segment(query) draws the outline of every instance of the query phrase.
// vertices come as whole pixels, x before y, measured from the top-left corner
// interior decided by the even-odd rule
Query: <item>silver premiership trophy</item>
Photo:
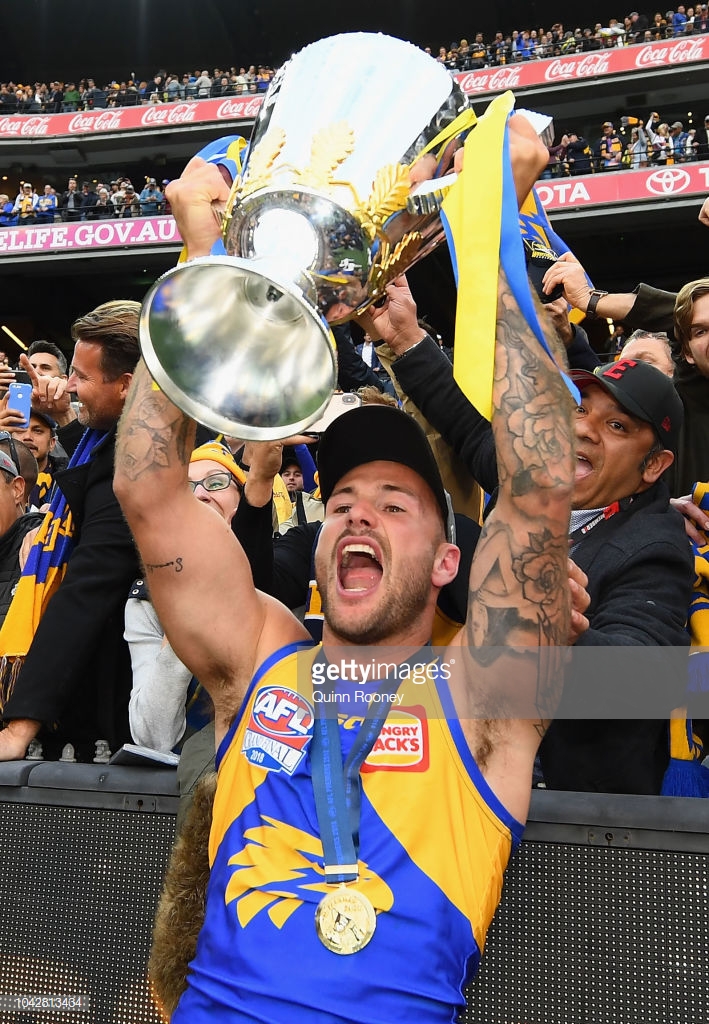
[[[322,413],[336,385],[336,357],[329,325],[346,320],[383,296],[386,285],[445,239],[439,212],[444,177],[452,168],[455,150],[474,120],[463,93],[443,66],[412,44],[379,34],[355,33],[326,38],[298,52],[277,72],[258,115],[242,175],[235,181],[223,220],[225,255],[204,257],[175,267],[158,280],[145,299],[141,321],[141,345],[146,364],[159,387],[188,415],[217,431],[247,439],[277,439],[306,428]]]

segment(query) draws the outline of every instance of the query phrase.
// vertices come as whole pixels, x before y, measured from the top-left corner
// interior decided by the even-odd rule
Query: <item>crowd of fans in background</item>
[[[59,192],[50,184],[45,184],[41,192],[35,191],[31,182],[23,182],[14,200],[7,194],[0,193],[0,227],[27,226],[34,224],[50,224],[56,221],[73,222],[79,221],[154,216],[171,212],[162,190],[169,180],[163,179],[161,188],[154,177],[145,177],[145,186],[139,192],[128,177],[120,177],[105,183],[100,180],[84,181],[80,188],[76,178],[70,177],[64,191]]]
[[[269,65],[253,64],[246,66],[197,70],[177,74],[161,69],[150,79],[141,79],[133,72],[121,81],[114,79],[100,87],[91,77],[75,81],[36,82],[32,85],[9,81],[0,84],[0,117],[4,113],[56,113],[167,102],[188,101],[266,91],[275,72]],[[709,32],[709,9],[707,3],[649,15],[633,12],[622,19],[611,18],[606,26],[598,22],[593,26],[569,28],[557,21],[548,31],[542,27],[496,33],[492,40],[480,32],[475,33],[472,42],[465,38],[438,47],[436,58],[452,72],[472,70],[516,62],[598,50],[609,47],[639,44]],[[432,47],[425,47],[427,53],[434,54]]]
[[[248,69],[244,67],[187,72],[179,76],[160,69],[151,80],[140,80],[134,74],[121,81],[115,80],[98,87],[94,78],[86,78],[77,83],[55,81],[49,84],[37,82],[33,85],[10,82],[0,84],[0,117],[4,113],[60,113],[178,101],[189,101],[262,92],[266,91],[274,74],[273,69],[264,65],[250,65]]]
[[[657,111],[652,111],[646,121],[634,116],[623,116],[617,130],[612,121],[604,121],[598,137],[589,140],[572,129],[562,134],[558,144],[549,148],[549,163],[541,178],[548,179],[586,175],[591,173],[662,166],[709,159],[709,114],[705,115],[702,128],[686,127],[682,121],[664,122]],[[145,176],[145,187],[135,187],[129,177],[119,176],[112,180],[90,179],[81,183],[74,177],[69,178],[65,189],[59,190],[49,183],[35,189],[31,182],[22,182],[16,196],[0,192],[0,228],[65,222],[162,215],[171,213],[163,191],[169,180]]]

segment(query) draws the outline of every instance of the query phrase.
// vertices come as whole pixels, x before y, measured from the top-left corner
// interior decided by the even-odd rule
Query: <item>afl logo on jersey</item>
[[[253,702],[249,723],[245,731],[242,747],[242,752],[250,762],[271,771],[284,771],[291,775],[303,758],[313,730],[313,709],[308,701],[292,689],[281,686],[266,686],[258,691]]]

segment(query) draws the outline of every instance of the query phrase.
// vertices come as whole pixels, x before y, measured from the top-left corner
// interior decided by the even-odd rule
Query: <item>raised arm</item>
[[[247,558],[226,523],[211,509],[195,499],[188,485],[187,469],[194,442],[195,425],[156,388],[142,361],[137,368],[119,427],[115,469],[114,488],[139,549],[153,603],[174,651],[209,691],[215,706],[217,741],[236,711],[256,667],[277,647],[308,636],[302,626],[278,603],[255,590]]]
[[[454,697],[471,750],[492,786],[514,815],[525,820],[533,756],[561,695],[570,617],[568,531],[575,462],[572,420],[573,401],[557,369],[529,329],[504,278],[500,276],[493,402],[493,430],[498,461],[499,493],[497,505],[486,521],[471,567],[467,620],[456,640],[466,672],[454,675]]]

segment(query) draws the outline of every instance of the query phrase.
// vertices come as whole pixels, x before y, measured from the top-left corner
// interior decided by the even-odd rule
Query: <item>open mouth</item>
[[[338,569],[338,580],[341,591],[351,594],[361,594],[372,590],[380,583],[383,573],[379,551],[374,545],[366,541],[350,541],[343,544],[339,550]]]
[[[584,456],[580,454],[577,454],[577,460],[575,474],[575,478],[577,481],[586,477],[593,471],[593,467],[590,461]]]

